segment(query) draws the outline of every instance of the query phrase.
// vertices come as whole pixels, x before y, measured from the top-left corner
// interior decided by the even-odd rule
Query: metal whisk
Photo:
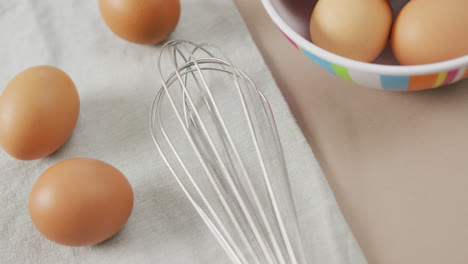
[[[153,139],[162,158],[187,197],[227,254],[234,263],[305,263],[300,235],[283,154],[274,118],[269,104],[265,97],[256,87],[248,75],[235,67],[220,51],[217,47],[209,44],[198,45],[187,41],[171,41],[163,46],[159,59],[159,71],[163,83],[153,101],[150,120]],[[162,68],[163,65],[170,65],[169,69]]]

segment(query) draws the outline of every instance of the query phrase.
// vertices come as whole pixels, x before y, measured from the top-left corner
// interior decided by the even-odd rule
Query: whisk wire
[[[222,171],[227,178],[232,190],[234,191],[236,199],[240,204],[242,210],[248,219],[249,221],[250,227],[254,229],[254,233],[259,241],[263,250],[269,252],[265,256],[270,263],[273,263],[274,261],[270,256],[270,251],[265,245],[262,238],[259,234],[256,226],[251,220],[252,217],[246,207],[243,200],[240,197],[238,189],[232,186],[234,185],[233,180],[231,175],[226,168],[219,155],[209,135],[205,126],[196,109],[193,109],[193,113],[197,116],[197,119],[201,121],[201,129],[204,133],[205,139],[207,139],[208,144],[213,152],[218,163],[221,167]],[[212,113],[211,108],[215,109],[215,114],[211,117],[221,122],[221,125],[225,125],[220,114],[217,110],[217,106],[212,104],[213,98],[207,83],[201,69],[196,60],[193,60],[194,66],[198,72],[203,83],[203,86],[201,86],[197,79],[196,82],[198,87],[202,93],[203,99],[208,106],[210,114],[214,114]],[[229,62],[223,61],[223,63],[232,68],[232,73],[236,79],[238,74]],[[201,49],[205,50],[203,47],[207,45],[200,45],[193,50]],[[193,103],[194,102],[190,101],[191,106],[193,107]],[[227,132],[227,130],[224,126],[224,131],[222,132]],[[221,196],[220,198],[223,199],[221,195],[217,191],[217,194]],[[226,147],[224,140],[223,141],[223,145]],[[184,95],[186,91],[184,86]],[[232,144],[231,140],[231,145],[235,147],[236,146]],[[230,136],[228,133],[228,137],[230,140]],[[206,97],[207,95],[209,98],[208,100]],[[225,139],[222,136],[221,139]],[[278,257],[282,257],[279,254]],[[211,55],[208,51],[207,53]],[[258,208],[261,210],[261,207]],[[204,87],[204,89],[200,88]]]
[[[273,152],[277,154],[280,170],[279,175],[287,175],[283,153],[271,108],[265,97],[255,86],[252,80],[245,73],[234,67],[230,60],[215,46],[208,44],[197,45],[186,41],[172,41],[163,46],[158,62],[160,78],[165,81],[154,99],[150,119],[152,137],[158,151],[182,190],[227,254],[234,263],[249,263],[296,264],[305,263],[297,227],[295,212],[287,208],[288,216],[293,217],[293,223],[285,224],[280,206],[270,179],[270,174],[266,164],[267,160],[261,149],[272,143]],[[213,93],[205,72],[223,73],[230,77],[240,103],[243,118],[246,122],[254,153],[261,172],[263,185],[266,190],[267,201],[263,203],[257,193],[259,189],[253,186],[252,175],[247,168]],[[188,151],[179,152],[165,127],[161,109],[164,97],[168,103],[181,127],[181,131],[208,181],[223,211],[216,211],[213,198],[208,198],[204,193],[204,187],[199,184],[190,170],[180,154]],[[175,70],[165,78],[162,69],[162,59],[164,54],[168,54],[170,63]],[[181,94],[182,111],[179,109],[171,91],[178,87]],[[167,155],[172,154],[182,173],[177,173]],[[200,100],[208,113],[204,116],[197,104],[196,99]],[[194,191],[189,191],[190,187],[183,182],[179,176],[185,175]],[[169,152],[163,150],[158,134],[164,139]],[[261,120],[267,120],[265,131],[253,124],[266,124]],[[191,80],[196,88],[193,92],[188,86]],[[226,225],[230,223],[235,232],[231,233]],[[293,244],[290,238],[291,233],[296,236]],[[273,229],[270,221],[274,221],[277,229]],[[265,134],[272,142],[264,141]],[[214,56],[214,52],[221,54],[221,58]],[[196,201],[195,194],[205,209]],[[271,209],[269,218],[266,209]],[[241,243],[236,243],[235,238],[239,238]],[[290,189],[285,192],[289,197]],[[246,256],[241,248],[246,249]],[[220,214],[224,214],[225,222]],[[205,55],[200,56],[199,51]]]
[[[275,261],[271,258],[267,248],[264,244],[262,238],[259,234],[256,226],[253,222],[252,217],[247,209],[245,204],[240,195],[238,189],[234,185],[233,177],[226,167],[226,163],[222,162],[222,159],[210,136],[198,110],[196,108],[191,95],[186,86],[182,85],[183,92],[191,110],[194,115],[206,141],[211,152],[215,155],[215,159],[220,167],[222,174],[226,178],[231,189],[234,193],[236,199],[249,222],[250,227],[253,228],[253,231],[257,239],[260,239],[259,243],[264,251],[265,256],[270,263],[275,263]],[[224,208],[227,212],[231,220],[234,224],[242,239],[245,243],[245,245],[250,252],[253,253],[251,246],[246,239],[245,235],[233,214],[232,211],[221,192],[211,172],[206,172],[212,186],[215,190],[218,197],[221,201]],[[212,96],[202,72],[196,60],[191,60],[199,75],[204,86],[197,85],[202,93],[202,97],[206,104],[210,107],[211,105]],[[182,78],[178,71],[176,72],[177,78],[182,82]],[[254,253],[253,255],[257,263],[258,261]],[[205,163],[205,160],[201,159],[200,162]],[[212,115],[213,113],[209,107],[209,111]],[[210,98],[209,99],[205,98],[207,94]],[[175,67],[179,66],[174,62]],[[218,116],[214,115],[217,118],[221,118]]]
[[[203,96],[207,95],[210,100],[204,100],[209,102],[213,109],[215,119],[219,123],[222,128],[222,131],[226,137],[238,161],[244,176],[248,175],[244,165],[230,134],[220,113],[217,105],[211,93],[205,78],[196,60],[194,60],[194,66],[198,71],[199,76],[207,94],[203,93]],[[232,189],[237,200],[240,204],[241,208],[245,215],[250,226],[253,230],[254,234],[264,251],[269,251],[260,235],[256,225],[253,221],[250,213],[246,208],[244,202],[240,196],[238,189],[233,186],[232,176],[227,170],[222,160],[220,163],[222,170]],[[268,231],[268,235],[272,235],[271,228],[264,214],[261,206],[260,206],[254,191],[253,191],[255,203],[260,214]],[[203,122],[201,122],[201,128],[205,135],[209,145],[213,150],[217,160],[221,160],[221,159],[211,139]],[[285,263],[283,259],[275,239],[272,239],[273,246],[278,259],[279,259],[281,264]],[[269,254],[266,254],[267,260],[272,264],[274,261]],[[233,68],[233,75],[237,82],[237,76],[238,72]],[[194,112],[198,119],[201,120],[197,110],[193,109]],[[244,113],[248,116],[248,109],[244,108]],[[246,182],[250,183],[249,177],[245,177]],[[240,90],[240,86],[236,85],[238,90]],[[244,97],[240,91],[239,91],[240,96]],[[246,102],[242,101],[244,107]]]
[[[211,106],[212,104],[216,115],[217,120],[221,126],[232,148],[241,167],[243,174],[248,185],[248,187],[251,191],[258,211],[261,215],[264,224],[270,237],[272,243],[280,263],[285,263],[275,239],[271,238],[273,233],[264,213],[259,201],[258,197],[256,195],[245,168],[245,166],[240,157],[236,147],[221,115],[217,105],[209,89],[202,72],[197,62],[194,61],[195,66],[204,84],[207,93],[211,100],[204,100]],[[253,83],[248,76],[242,76],[239,70],[235,69],[229,59],[226,58],[227,63],[232,71],[231,76],[234,80],[235,85],[240,97],[242,100],[243,112],[247,119],[251,125],[251,119],[250,112],[244,98],[238,76],[242,78],[240,79],[245,82],[247,88]],[[220,50],[216,47],[213,47],[213,45],[208,45],[215,49]],[[251,95],[251,89],[246,89],[249,93]],[[253,100],[250,101],[253,103]],[[203,46],[203,44],[199,46]],[[292,263],[296,263],[295,261]]]

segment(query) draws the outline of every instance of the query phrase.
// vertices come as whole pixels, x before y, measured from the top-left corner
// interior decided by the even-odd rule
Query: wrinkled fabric
[[[81,101],[81,110],[76,129],[67,143],[53,155],[39,160],[26,162],[13,159],[1,149],[0,154],[0,262],[12,264],[73,263],[230,263],[226,255],[185,197],[159,156],[151,139],[148,119],[151,100],[161,83],[157,73],[156,61],[161,45],[146,46],[129,43],[115,36],[107,27],[100,16],[97,1],[23,0],[2,0],[0,6],[0,90],[18,73],[31,66],[46,64],[56,66],[68,73],[78,88]],[[171,39],[184,39],[196,42],[210,42],[219,45],[237,66],[249,74],[271,103],[276,119],[285,155],[308,263],[362,264],[366,262],[342,215],[326,180],[310,148],[302,134],[233,3],[226,0],[182,0],[182,17]],[[115,166],[127,176],[134,189],[135,201],[133,213],[124,228],[109,240],[94,246],[74,248],[54,244],[43,237],[34,227],[28,215],[28,195],[36,179],[50,166],[62,160],[75,157],[88,157],[102,160]]]

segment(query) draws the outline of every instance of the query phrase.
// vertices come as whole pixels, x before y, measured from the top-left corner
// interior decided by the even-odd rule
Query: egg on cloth
[[[132,187],[124,175],[116,168],[102,161],[85,158],[76,158],[62,161],[49,168],[38,178],[31,191],[29,198],[29,208],[30,216],[36,228],[48,239],[59,244],[70,246],[84,246],[96,244],[109,238],[119,231],[125,224],[129,218],[132,211],[134,198]]]
[[[387,44],[393,20],[392,8],[387,0],[319,0],[313,11],[310,22],[310,34],[312,43],[328,51],[347,58],[365,62],[371,62],[379,56]]]
[[[403,7],[395,21],[392,33],[391,41],[393,53],[401,65],[412,65],[433,63],[468,55],[468,0],[412,0]]]
[[[23,160],[32,160],[44,157],[54,152],[64,144],[71,135],[78,120],[80,105],[78,92],[72,80],[66,73],[59,69],[51,66],[37,66],[25,70],[14,77],[7,86],[0,97],[0,144],[7,153],[15,158]]]
[[[128,41],[140,44],[156,44],[164,41],[177,25],[180,17],[180,0],[99,0],[99,6],[102,17],[108,26],[115,34]]]

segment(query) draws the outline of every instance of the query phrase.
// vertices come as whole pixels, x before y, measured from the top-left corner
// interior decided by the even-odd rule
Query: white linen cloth
[[[26,162],[15,160],[0,149],[0,262],[10,264],[47,263],[229,263],[228,258],[185,197],[163,163],[150,137],[148,119],[150,103],[161,82],[156,72],[156,59],[161,46],[145,46],[129,43],[118,38],[109,30],[101,18],[96,0],[63,1],[59,0],[2,0],[0,4],[0,91],[19,72],[31,66],[46,64],[56,66],[67,72],[74,81],[79,91],[81,102],[80,118],[72,137],[58,152],[40,160]],[[237,66],[249,74],[271,103],[276,118],[288,168],[308,262],[320,264],[361,264],[366,262],[338,207],[333,195],[311,150],[295,121],[232,1],[224,0],[182,0],[182,18],[171,39],[184,39],[196,42],[210,42],[219,45]],[[50,166],[62,160],[75,157],[89,157],[103,160],[117,167],[127,176],[134,189],[135,203],[133,212],[127,224],[117,235],[105,242],[94,246],[74,248],[55,244],[45,239],[34,227],[28,214],[28,195],[36,179]]]

